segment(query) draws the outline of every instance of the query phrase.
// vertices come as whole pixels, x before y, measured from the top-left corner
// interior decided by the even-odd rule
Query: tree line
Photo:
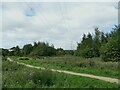
[[[6,55],[9,56],[54,56],[69,55],[80,56],[85,58],[102,57],[103,60],[106,61],[120,61],[120,26],[115,25],[115,26],[111,32],[109,33],[105,33],[100,31],[99,28],[95,28],[95,33],[93,34],[89,33],[87,34],[83,34],[82,41],[78,43],[77,44],[77,49],[75,50],[65,50],[61,48],[54,49],[54,45],[49,45],[49,43],[41,42],[34,42],[34,45],[30,44],[28,44],[24,45],[22,49],[19,48],[19,46],[13,47],[9,50],[7,49],[3,49],[2,47],[2,53],[0,53],[1,55],[6,56]]]
[[[77,49],[75,53],[77,56],[81,56],[86,58],[99,57],[103,57],[101,58],[105,61],[120,61],[120,26],[118,26],[114,25],[116,26],[112,29],[114,30],[109,33],[100,32],[99,28],[95,28],[95,33],[93,35],[90,33],[86,34],[88,35],[85,34],[83,35],[82,40],[80,43],[77,43],[78,47],[77,45]]]
[[[24,45],[22,49],[19,48],[19,46],[13,47],[8,50],[9,49],[2,49],[2,51],[1,55],[6,56],[54,56],[59,55],[57,56],[68,55],[73,55],[73,50],[65,50],[61,48],[59,48],[55,49],[54,46],[55,45],[49,45],[49,43],[41,42],[34,42],[34,45],[30,44],[28,44]]]

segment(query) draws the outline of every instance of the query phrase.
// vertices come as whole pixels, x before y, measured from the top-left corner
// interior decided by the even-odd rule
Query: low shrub
[[[81,68],[86,67],[87,67],[87,63],[84,61],[80,61],[82,62],[76,62],[75,65],[73,64],[74,66],[83,67]]]
[[[92,67],[94,67],[96,65],[95,62],[90,60],[89,62],[89,66]]]
[[[79,65],[79,67],[86,67],[87,65],[83,62],[82,61]]]
[[[4,63],[2,63],[2,71],[14,71],[19,69],[22,68],[22,65],[19,65],[13,62],[4,61]]]
[[[54,84],[55,80],[56,80],[56,76],[55,73],[51,72],[53,71],[47,70],[43,70],[39,71],[35,71],[31,76],[32,81],[36,84],[49,86]]]
[[[8,59],[4,56],[1,56],[3,61],[6,61]]]

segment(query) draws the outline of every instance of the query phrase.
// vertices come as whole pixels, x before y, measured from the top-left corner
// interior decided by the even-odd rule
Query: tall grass
[[[22,61],[18,60],[18,61],[33,65],[43,67],[50,69],[50,68],[59,69],[67,70],[76,72],[85,73],[93,74],[101,76],[106,76],[110,77],[119,78],[118,75],[118,63],[116,62],[105,62],[100,59],[102,58],[90,58],[88,59],[80,57],[70,56],[65,56],[61,57],[47,57],[43,59],[36,58],[34,61],[34,58],[32,58],[28,61],[24,60]],[[16,58],[13,59],[16,60]]]
[[[2,67],[3,75],[3,83],[2,83],[4,88],[9,87],[15,87],[19,88],[24,87],[30,87],[31,83],[33,88],[34,88],[38,86],[40,87],[44,86],[48,86],[53,85],[56,79],[56,75],[55,77],[56,73],[55,75],[52,71],[48,70],[41,70],[31,69],[21,65],[19,65],[14,62],[3,61],[3,69]]]
[[[3,61],[3,80],[2,84],[3,88],[96,88],[94,87],[103,88],[115,88],[119,87],[115,84],[112,84],[107,82],[93,79],[89,78],[76,76],[72,75],[68,75],[66,74],[53,72],[49,70],[39,70],[31,68],[26,67],[21,65],[19,65],[13,62]]]
[[[32,72],[31,79],[35,84],[37,84],[47,86],[53,85],[56,79],[56,76],[52,71],[48,70],[40,70],[42,71],[35,70],[33,74]]]

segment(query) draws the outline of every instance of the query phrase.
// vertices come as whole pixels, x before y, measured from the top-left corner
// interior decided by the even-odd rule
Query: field
[[[61,73],[53,72],[48,69],[46,70],[39,70],[31,68],[31,69],[27,67],[20,65],[19,65],[14,62],[10,62],[6,60],[3,60],[3,69],[2,67],[3,75],[3,88],[49,88],[47,87],[52,88],[116,88],[119,86],[116,84],[114,84],[99,80],[83,77],[71,75],[69,75]],[[26,61],[29,63],[30,63],[30,61]]]
[[[92,58],[86,59],[81,57],[69,56],[61,56],[59,57],[46,57],[32,58],[34,57],[28,58],[31,60],[19,60],[19,57],[12,57],[13,60],[16,60],[20,62],[24,62],[24,63],[32,65],[41,67],[45,67],[47,69],[52,69],[50,68],[56,69],[65,70],[77,72],[84,73],[92,74],[100,76],[105,76],[115,78],[120,78],[120,77],[117,76],[119,76],[118,67],[118,62],[105,62],[103,61],[99,58]]]

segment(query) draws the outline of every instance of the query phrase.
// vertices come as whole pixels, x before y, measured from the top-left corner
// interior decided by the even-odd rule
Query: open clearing
[[[61,70],[49,69],[56,72],[60,72],[73,75],[82,76],[86,77],[93,78],[105,81],[112,83],[116,83],[119,84],[120,80],[118,79],[106,77],[98,76],[93,75],[89,74],[77,73],[69,71]],[[40,69],[46,69],[43,67],[39,67],[27,64],[19,62],[17,62],[17,63],[28,67]],[[9,58],[7,58],[10,62],[14,62],[15,61]]]
[[[103,61],[99,58],[92,58],[86,59],[81,57],[69,56],[62,56],[56,57],[57,56],[53,57],[29,57],[29,60],[20,60],[19,61],[20,57],[10,57],[12,60],[27,64],[39,67],[44,67],[46,69],[50,69],[63,70],[70,71],[78,73],[83,73],[90,74],[98,76],[108,77],[113,78],[120,79],[119,74],[118,66],[118,62],[105,62]]]

